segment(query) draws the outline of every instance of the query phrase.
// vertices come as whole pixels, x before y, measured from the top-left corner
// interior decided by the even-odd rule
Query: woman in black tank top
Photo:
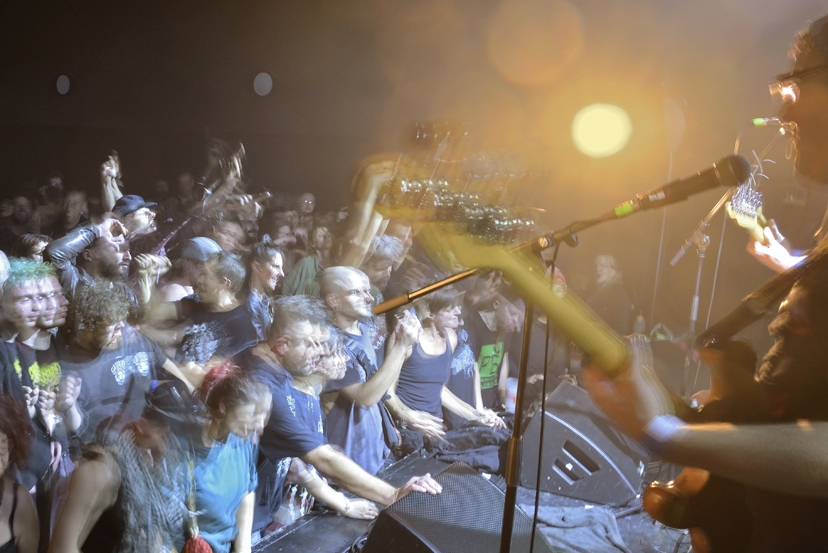
[[[454,347],[457,343],[456,328],[460,316],[459,297],[457,291],[450,287],[433,293],[413,305],[424,329],[418,341],[402,366],[397,384],[388,392],[393,396],[387,404],[393,415],[410,427],[421,432],[428,438],[437,438],[443,436],[442,407],[464,419],[488,423],[489,417],[455,396],[446,386],[449,379]]]
[[[10,476],[14,467],[24,468],[30,451],[31,439],[26,430],[31,428],[25,407],[6,394],[0,394],[0,545],[0,553],[37,553],[39,539],[39,528],[35,506],[30,496],[23,487],[13,481]]]

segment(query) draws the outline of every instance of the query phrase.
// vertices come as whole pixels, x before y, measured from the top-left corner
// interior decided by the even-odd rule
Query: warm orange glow
[[[593,158],[603,158],[614,154],[622,149],[628,142],[632,131],[632,127],[630,119],[626,112],[620,107],[608,104],[593,104],[584,108],[575,116],[572,126],[572,138],[579,151]]]
[[[536,86],[551,83],[581,55],[584,41],[581,17],[576,7],[566,0],[538,0],[531,2],[524,0],[506,0],[498,8],[493,15],[487,39],[488,53],[491,62],[503,78],[514,84],[522,86]]]

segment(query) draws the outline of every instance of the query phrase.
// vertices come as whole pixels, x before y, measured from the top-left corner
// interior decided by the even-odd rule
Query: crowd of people
[[[412,434],[419,445],[444,441],[447,432],[467,424],[497,429],[507,426],[501,416],[510,369],[508,350],[520,325],[520,312],[495,271],[471,279],[463,288],[449,287],[381,316],[372,311],[385,297],[428,285],[440,273],[418,245],[409,220],[393,219],[367,226],[354,207],[319,215],[312,193],[277,202],[249,195],[237,173],[227,172],[207,194],[189,172],[178,175],[175,195],[147,198],[125,193],[116,153],[101,165],[101,197],[65,187],[56,173],[35,193],[12,196],[1,206],[2,315],[0,425],[1,467],[0,540],[9,550],[67,552],[186,550],[205,541],[215,552],[249,551],[253,542],[285,525],[284,504],[296,504],[295,486],[343,516],[367,519],[408,492],[440,494],[440,486],[428,475],[414,477],[398,489],[375,476],[404,452]]]
[[[417,239],[416,226],[404,218],[384,219],[358,205],[319,215],[312,193],[277,202],[251,195],[237,172],[227,171],[213,183],[198,182],[189,171],[177,176],[174,195],[159,184],[154,199],[124,193],[118,156],[114,153],[101,166],[100,195],[65,187],[60,173],[50,174],[39,189],[11,196],[0,205],[0,308],[0,552],[250,551],[252,543],[284,525],[283,506],[295,502],[295,486],[343,516],[368,519],[407,493],[440,494],[440,485],[426,473],[397,488],[377,477],[414,434],[425,444],[438,443],[459,426],[502,427],[507,378],[514,374],[522,313],[519,299],[503,285],[499,272],[489,271],[378,316],[372,309],[384,300],[440,279],[441,273]],[[645,374],[647,354],[636,340],[631,371],[611,381],[592,367],[584,373],[592,398],[618,426],[664,459],[705,469],[739,485],[746,529],[736,550],[696,534],[698,550],[819,551],[828,491],[823,436],[827,432],[825,402],[826,270],[818,266],[796,284],[770,329],[777,341],[755,378],[741,378],[746,395],[724,385],[711,390],[700,411],[675,413],[668,393]],[[824,152],[828,144],[828,17],[823,17],[798,38],[795,67],[770,86],[787,104],[780,117],[795,126],[797,172],[816,182],[828,183]],[[628,330],[630,307],[625,298],[610,310],[606,296],[619,297],[620,274],[606,258],[598,260],[599,288],[591,301],[621,333]],[[786,252],[776,228],[748,249],[766,264],[782,271],[800,260]],[[547,364],[560,365],[562,355],[533,338],[528,355],[532,382],[544,377]],[[362,166],[356,178],[369,182],[388,172],[387,160]],[[538,311],[531,322],[538,337],[551,323]],[[566,285],[557,271],[553,283]]]

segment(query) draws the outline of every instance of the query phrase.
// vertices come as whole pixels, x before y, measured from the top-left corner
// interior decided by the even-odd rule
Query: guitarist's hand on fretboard
[[[747,251],[761,263],[771,269],[777,272],[781,272],[791,267],[803,259],[803,257],[793,256],[784,245],[787,240],[782,236],[773,220],[769,220],[763,231],[764,242],[761,242],[752,236],[747,247]]]

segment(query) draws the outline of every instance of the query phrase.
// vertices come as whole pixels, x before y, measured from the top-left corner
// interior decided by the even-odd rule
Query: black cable
[[[545,406],[548,375],[548,365],[551,322],[547,314],[545,345],[543,368],[543,376],[542,393],[540,410],[541,416],[538,455],[538,463],[536,477],[535,501],[530,546],[530,553],[534,552],[535,537],[539,511],[539,503],[541,479],[543,451],[543,443],[545,424]],[[560,246],[560,242],[556,243],[552,260],[550,264],[550,290],[553,294],[555,272],[558,253]]]

